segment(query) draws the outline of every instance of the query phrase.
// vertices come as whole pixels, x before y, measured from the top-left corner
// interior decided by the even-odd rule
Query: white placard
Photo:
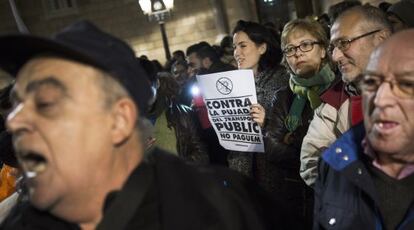
[[[253,71],[251,70],[236,70],[231,71],[202,75],[197,75],[198,86],[203,96],[204,101],[208,111],[208,117],[218,137],[220,143],[225,149],[244,152],[264,152],[264,147],[262,134],[260,126],[252,120],[250,113],[250,105],[257,103],[257,99],[256,94]]]

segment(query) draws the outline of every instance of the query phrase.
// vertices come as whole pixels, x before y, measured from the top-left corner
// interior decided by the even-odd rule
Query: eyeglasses
[[[328,48],[329,53],[332,55],[335,48],[337,48],[343,52],[350,48],[351,43],[361,38],[371,35],[380,31],[382,30],[380,29],[379,29],[361,35],[350,39],[339,39],[332,42],[331,43]]]
[[[376,92],[380,86],[384,83],[389,83],[392,91],[394,95],[400,98],[414,98],[414,77],[412,74],[409,76],[400,77],[396,79],[389,80],[385,80],[384,76],[371,73],[366,73],[361,75],[358,82],[360,87],[361,91]]]
[[[315,44],[321,44],[321,42],[317,41],[303,41],[297,46],[289,46],[284,49],[283,52],[284,53],[286,57],[290,57],[296,54],[298,48],[303,52],[307,52],[311,51],[314,47]]]

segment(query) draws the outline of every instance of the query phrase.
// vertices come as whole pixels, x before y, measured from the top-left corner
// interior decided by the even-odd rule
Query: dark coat
[[[252,153],[231,151],[228,157],[229,167],[255,179],[262,187],[269,191],[270,191],[270,187],[273,182],[269,174],[271,174],[267,167],[267,160],[263,153]],[[267,114],[271,114],[273,103],[277,99],[276,94],[280,89],[288,85],[289,76],[283,67],[281,66],[275,69],[270,69],[262,72],[257,76],[255,78],[255,85],[258,103],[263,106]]]
[[[176,139],[176,146],[178,155],[183,159],[189,162],[197,164],[209,164],[209,157],[206,144],[202,141],[201,136],[201,129],[195,113],[192,108],[182,104],[179,104],[172,100],[166,111],[166,115],[168,126],[173,128],[175,133]]]
[[[235,172],[230,171],[224,168],[200,167],[196,168],[161,150],[155,149],[148,157],[130,176],[121,191],[109,195],[105,204],[104,217],[97,230],[112,229],[147,229],[214,230],[236,230],[286,229],[283,224],[285,218],[282,212],[278,213],[274,209],[285,210],[281,206],[271,200],[251,181]],[[0,228],[17,230],[26,229],[79,229],[76,225],[70,224],[55,218],[47,213],[36,210],[27,203],[22,203],[14,209]]]
[[[302,123],[293,133],[289,133],[285,125],[285,120],[288,115],[294,98],[294,93],[287,86],[277,92],[271,114],[266,115],[268,118],[265,124],[265,134],[264,138],[265,146],[266,168],[268,172],[268,185],[272,195],[279,198],[282,202],[286,202],[295,219],[296,228],[305,229],[311,229],[313,206],[313,192],[311,188],[306,185],[299,175],[301,146],[303,138],[306,134],[311,120],[313,116],[313,111],[308,101],[302,113]]]
[[[371,175],[368,170],[368,166],[371,162],[366,154],[363,153],[361,143],[366,134],[362,122],[360,124],[352,128],[335,142],[323,153],[319,168],[319,176],[316,182],[315,187],[314,229],[384,229],[380,212],[379,211],[379,201],[376,189]],[[414,229],[414,203],[412,203],[410,209],[401,222],[398,229],[403,230]]]

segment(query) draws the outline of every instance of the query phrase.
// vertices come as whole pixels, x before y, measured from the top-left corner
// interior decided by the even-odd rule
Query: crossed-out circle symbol
[[[218,79],[216,83],[216,87],[219,93],[224,94],[222,95],[227,95],[231,93],[233,88],[233,84],[231,80],[229,78],[223,77],[219,79]]]

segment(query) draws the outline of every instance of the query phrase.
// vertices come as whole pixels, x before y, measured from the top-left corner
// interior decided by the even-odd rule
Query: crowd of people
[[[5,35],[0,37],[0,68],[8,74],[0,79],[0,115],[5,124],[0,135],[0,155],[3,166],[0,173],[0,229],[240,229],[414,229],[414,16],[414,0],[402,0],[394,4],[382,3],[377,7],[355,1],[344,1],[330,7],[328,13],[315,18],[295,19],[288,22],[279,30],[272,25],[240,20],[218,46],[202,41],[188,46],[186,51],[176,50],[164,66],[143,56],[138,57],[125,42],[103,31],[88,21],[81,21],[70,25],[49,39],[30,35]],[[223,148],[209,119],[206,105],[195,76],[248,68],[253,71],[257,102],[250,107],[251,120],[261,128],[264,144],[264,153],[234,151]],[[167,122],[165,129],[173,130],[178,157],[156,146],[159,139],[153,131],[160,117],[165,115]]]

